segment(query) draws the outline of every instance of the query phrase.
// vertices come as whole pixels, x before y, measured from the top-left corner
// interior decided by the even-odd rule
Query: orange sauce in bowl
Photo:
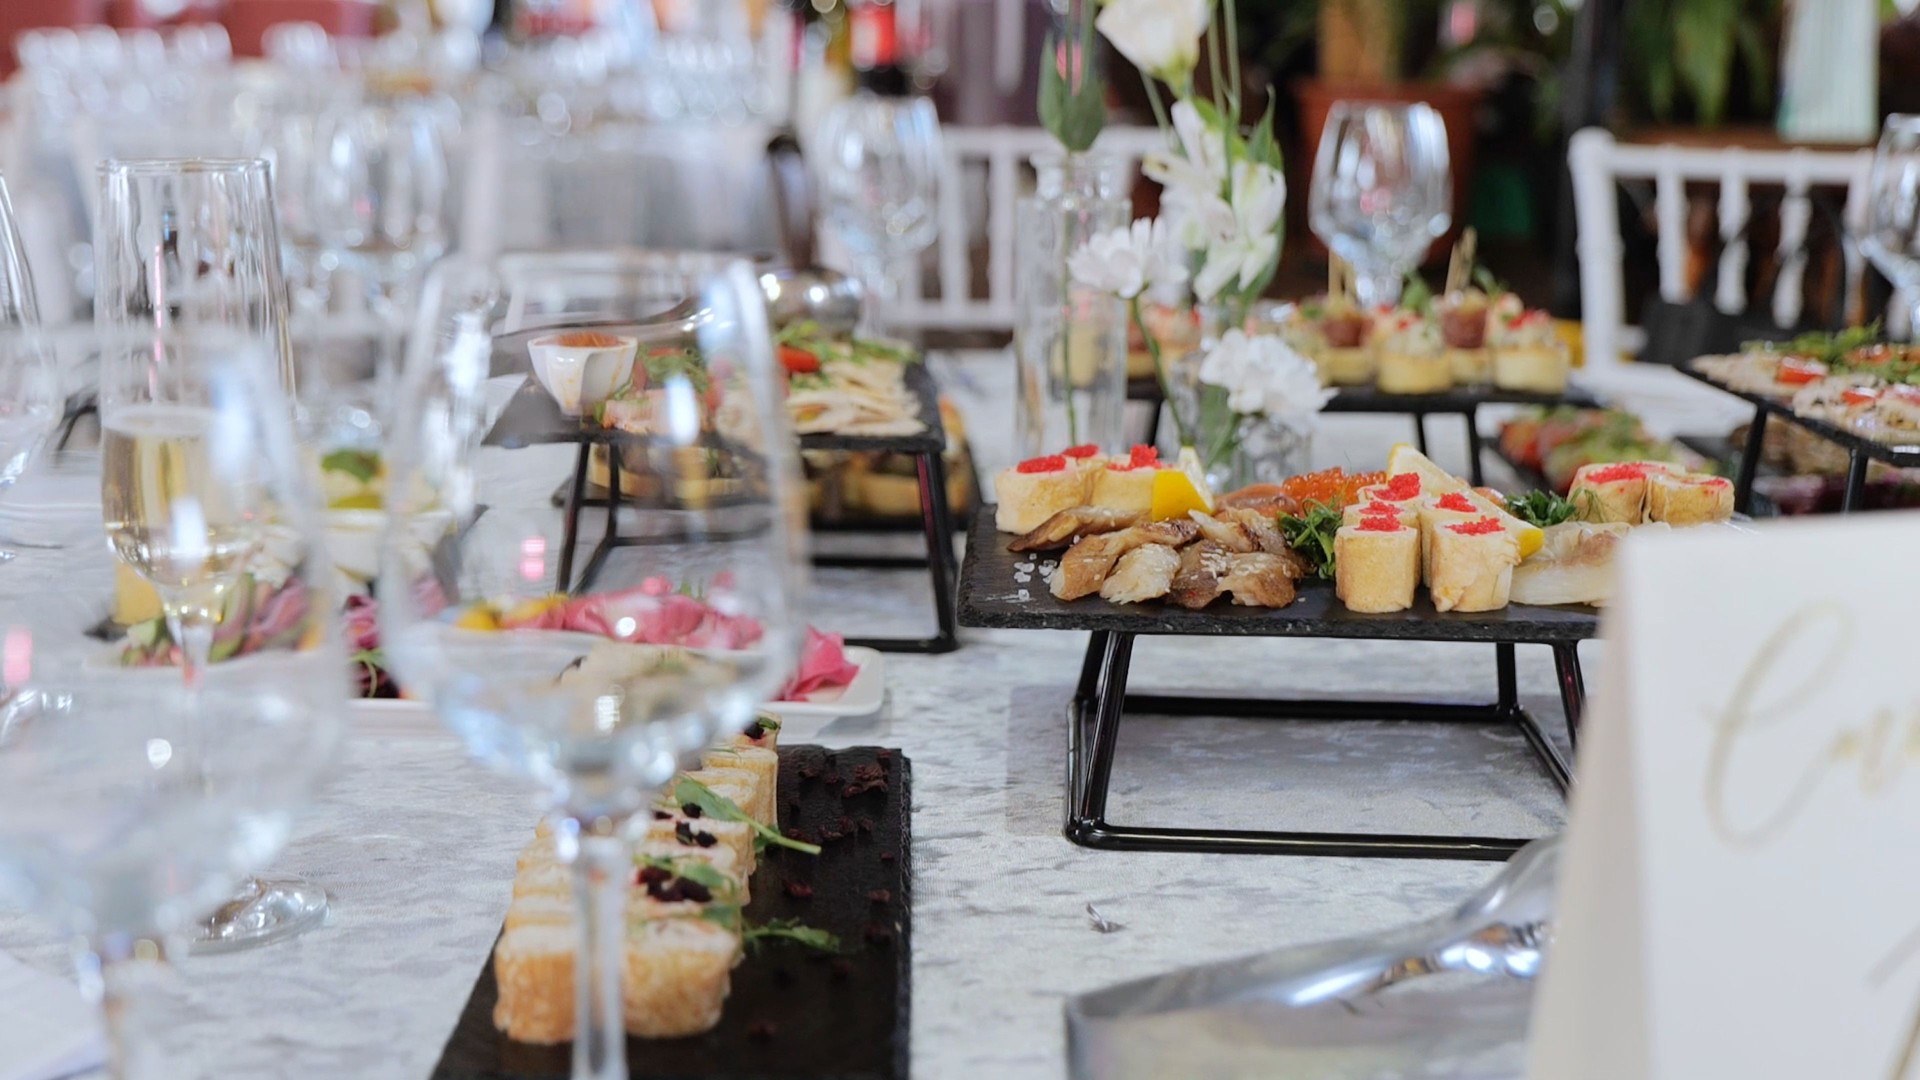
[[[622,339],[608,334],[591,331],[573,331],[543,340],[542,344],[573,348],[598,348],[617,347],[624,343]]]

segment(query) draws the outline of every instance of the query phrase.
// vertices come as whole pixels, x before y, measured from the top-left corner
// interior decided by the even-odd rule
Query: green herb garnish
[[[379,474],[381,463],[379,452],[357,449],[338,449],[327,454],[320,460],[323,471],[345,473],[364,483],[372,480]]]
[[[754,722],[766,730],[779,731],[782,726],[781,722],[773,713],[761,712],[756,715]]]
[[[840,942],[836,935],[823,930],[806,926],[793,919],[771,920],[762,926],[745,928],[742,934],[745,945],[750,949],[757,949],[763,942],[777,940],[790,941],[822,952],[837,953],[841,950]]]
[[[1432,289],[1417,271],[1409,270],[1406,274],[1400,301],[1400,308],[1422,315],[1429,313],[1433,299]]]
[[[1279,525],[1290,547],[1313,566],[1318,577],[1326,581],[1335,577],[1335,536],[1343,521],[1342,512],[1326,503],[1315,500],[1309,502],[1301,514],[1281,515]]]
[[[1543,528],[1560,524],[1573,519],[1578,513],[1578,505],[1571,499],[1548,490],[1535,490],[1509,500],[1505,509],[1514,516],[1530,524]]]
[[[695,856],[667,857],[636,853],[633,860],[636,867],[650,867],[662,870],[675,876],[705,887],[716,896],[733,897],[737,888],[737,883],[708,862]]]
[[[705,783],[683,776],[674,787],[672,797],[678,804],[699,806],[703,813],[718,820],[748,824],[758,838],[768,844],[817,855],[822,849],[817,845],[791,839],[778,831],[754,820],[731,800],[714,792]]]
[[[697,392],[704,393],[709,389],[709,374],[702,358],[695,350],[682,349],[650,354],[643,359],[649,385],[663,385],[676,378],[685,378]]]

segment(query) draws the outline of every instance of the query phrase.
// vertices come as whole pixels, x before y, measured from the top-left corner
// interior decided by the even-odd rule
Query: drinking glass
[[[578,935],[572,1072],[576,1080],[625,1078],[620,979],[625,891],[634,873],[622,826],[681,765],[723,732],[742,729],[797,656],[804,505],[758,281],[745,262],[659,254],[607,265],[449,260],[431,273],[408,354],[407,388],[390,436],[389,514],[380,581],[382,640],[398,681],[432,704],[479,760],[536,786],[554,813],[558,852],[572,866]],[[487,383],[490,356],[516,354],[560,332],[587,329],[638,349],[630,387],[617,399],[623,427],[598,463],[615,508],[609,524],[596,512],[575,531],[549,499],[573,465],[576,508],[592,464],[586,447],[483,448],[489,409],[521,380]],[[544,394],[537,380],[519,393]],[[534,293],[543,314],[527,314]]]
[[[1894,114],[1886,119],[1870,170],[1868,190],[1868,218],[1860,246],[1866,255],[1912,305],[1908,313],[1908,340],[1920,340],[1920,115]]]
[[[1452,194],[1446,129],[1440,115],[1425,103],[1409,104],[1341,101],[1330,110],[1315,157],[1309,197],[1309,226],[1331,251],[1354,266],[1358,299],[1368,306],[1397,302],[1405,275],[1450,227]]]
[[[320,558],[319,544],[284,535],[282,503],[298,494],[303,513],[312,492],[278,476],[282,467],[304,482],[304,466],[243,454],[237,434],[268,428],[292,445],[294,411],[266,359],[269,341],[222,327],[147,327],[140,331],[105,331],[106,340],[131,340],[136,346],[107,350],[101,355],[102,499],[107,535],[116,558],[156,592],[179,679],[194,692],[220,660],[252,639],[250,620],[271,619],[286,601],[267,586],[279,576],[280,550],[296,541]],[[324,890],[299,878],[283,877],[268,881],[254,879],[198,926],[195,949],[221,952],[288,938],[322,923],[328,906]],[[232,373],[233,367],[256,363],[261,390]],[[164,346],[137,347],[158,333]]]
[[[426,101],[377,98],[338,105],[320,117],[315,135],[318,152],[312,164],[311,210],[316,237],[330,264],[351,274],[363,287],[366,305],[389,318],[410,312],[423,275],[448,247],[447,207],[449,171],[438,119]]]
[[[864,91],[834,106],[823,119],[814,143],[824,217],[853,258],[869,299],[864,318],[871,333],[882,310],[897,298],[901,264],[925,249],[936,237],[943,156],[938,118],[931,100],[918,97],[891,97]]]
[[[21,343],[0,356],[0,496],[14,485],[38,453],[60,418],[61,403],[55,359],[42,345]],[[4,180],[0,177],[0,332],[17,334],[38,322],[32,283]],[[0,539],[0,565],[17,557],[8,545],[22,542]]]
[[[266,356],[289,389],[295,384],[287,335],[288,295],[283,275],[277,217],[269,165],[263,159],[145,159],[106,161],[99,167],[100,195],[95,234],[95,321],[104,331],[148,327],[217,328],[260,339],[268,344]]]
[[[347,668],[334,628],[309,489],[284,422],[286,403],[253,342],[151,331],[138,338],[85,332],[108,370],[146,369],[164,384],[176,366],[192,369],[207,393],[169,402],[131,402],[117,394],[108,410],[103,482],[107,512],[94,528],[95,542],[70,549],[71,570],[39,588],[0,589],[0,896],[38,913],[79,944],[80,985],[103,1009],[116,1077],[170,1077],[140,990],[196,920],[229,895],[241,875],[274,859],[333,756],[340,737]],[[191,686],[167,669],[178,653],[165,634],[104,645],[87,634],[112,596],[115,546],[165,576],[197,578],[200,600],[226,616],[214,632],[218,657]],[[46,341],[0,332],[0,355],[47,351]],[[231,555],[232,573],[206,574],[215,546]]]

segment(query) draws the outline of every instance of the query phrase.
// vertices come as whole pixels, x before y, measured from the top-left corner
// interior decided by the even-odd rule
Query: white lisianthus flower
[[[1283,173],[1262,163],[1242,161],[1233,164],[1231,192],[1226,219],[1205,239],[1203,267],[1195,279],[1195,294],[1203,301],[1211,301],[1230,286],[1243,290],[1251,287],[1277,257],[1279,244],[1277,229],[1285,205],[1286,187]]]
[[[1143,172],[1162,186],[1162,214],[1171,221],[1180,244],[1192,251],[1205,248],[1208,238],[1231,228],[1232,210],[1222,195],[1228,175],[1228,153],[1224,134],[1209,127],[1192,103],[1182,99],[1174,104],[1170,114],[1176,145],[1167,151],[1148,154],[1143,161]]]
[[[1159,220],[1143,218],[1092,237],[1069,257],[1068,268],[1073,280],[1080,285],[1117,296],[1124,300],[1132,300],[1150,287],[1176,287],[1186,281],[1187,271],[1167,225]]]
[[[1198,375],[1201,382],[1228,390],[1228,407],[1238,414],[1267,416],[1298,430],[1311,429],[1319,412],[1334,394],[1332,390],[1321,387],[1313,364],[1276,335],[1250,335],[1237,328],[1225,332],[1204,357]]]
[[[1209,26],[1214,0],[1106,0],[1094,24],[1125,58],[1142,71],[1179,89],[1185,87],[1199,59],[1201,38]]]

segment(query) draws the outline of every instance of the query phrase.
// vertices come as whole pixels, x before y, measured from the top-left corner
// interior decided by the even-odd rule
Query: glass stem
[[[859,256],[857,272],[863,287],[864,301],[857,331],[864,337],[875,337],[881,334],[883,327],[882,317],[894,294],[893,283],[888,272],[888,259],[883,254],[864,254]]]
[[[572,818],[562,823],[557,852],[570,862],[579,936],[575,967],[575,1000],[576,1022],[572,1056],[572,1080],[627,1080],[621,978],[625,952],[625,899],[632,866],[628,848],[615,829],[587,831],[593,824]]]
[[[1404,277],[1404,271],[1391,270],[1356,275],[1355,284],[1358,299],[1363,306],[1369,308],[1379,305],[1392,305],[1398,302]]]
[[[175,983],[175,972],[166,959],[166,951],[156,940],[121,934],[98,935],[81,946],[76,957],[79,985],[84,995],[100,1009],[108,1042],[110,1076],[117,1080],[159,1080],[177,1074],[168,1066],[161,1040],[165,1027],[153,1014],[156,1003]]]

